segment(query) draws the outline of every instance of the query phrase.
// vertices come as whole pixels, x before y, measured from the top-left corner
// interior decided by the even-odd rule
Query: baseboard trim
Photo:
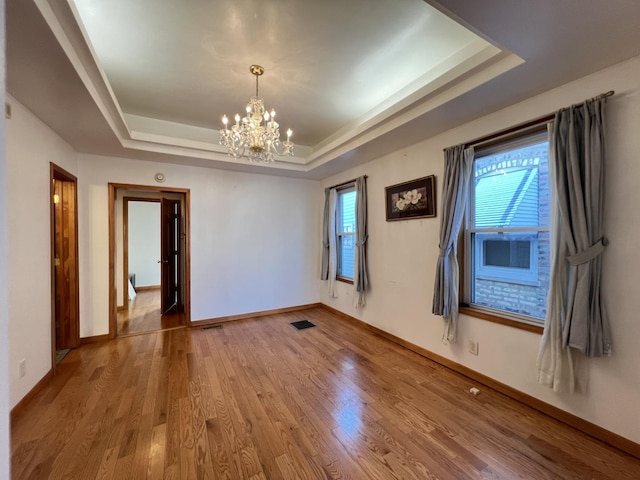
[[[320,304],[323,308],[336,315],[408,349],[479,383],[495,390],[519,402],[572,427],[600,441],[627,453],[640,459],[640,445],[628,439],[536,398],[469,368],[432,352],[424,348],[407,341],[325,304]]]
[[[323,303],[311,303],[313,304],[308,304],[275,309],[242,314],[199,320],[190,322],[188,326],[193,327],[198,327],[241,320],[266,316],[290,312],[310,309],[313,308],[323,307]]]
[[[10,411],[10,423],[13,424],[16,420],[25,410],[25,408],[29,402],[39,394],[50,382],[54,375],[53,369],[50,369],[32,388]]]
[[[110,338],[109,334],[102,334],[104,335],[100,335],[87,337],[80,338],[80,346],[109,340]]]
[[[134,287],[134,288],[136,292],[145,291],[160,290],[161,286],[159,285],[152,285],[150,286],[142,286]]]

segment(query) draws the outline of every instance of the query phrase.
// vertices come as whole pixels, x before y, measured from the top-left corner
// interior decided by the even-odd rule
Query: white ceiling
[[[261,64],[267,71],[261,79],[261,93],[268,105],[277,107],[280,122],[295,128],[297,144],[314,146],[415,82],[456,53],[478,40],[477,36],[420,0],[351,0],[282,2],[223,0],[218,1],[162,2],[155,0],[75,0],[79,17],[122,110],[126,113],[206,128],[219,129],[222,114],[244,113],[244,106],[254,91],[254,78],[249,72],[249,64]]]
[[[640,3],[636,0],[595,1],[573,0],[538,0],[534,2],[444,0],[426,3],[420,0],[354,0],[300,1],[256,0],[171,2],[154,0],[7,0],[7,90],[79,151],[177,163],[314,178],[321,178],[553,87],[640,54]],[[267,69],[260,81],[260,93],[268,107],[276,108],[281,126],[293,128],[297,154],[266,167],[230,159],[216,141],[221,116],[241,111],[256,87],[248,66],[256,62]]]

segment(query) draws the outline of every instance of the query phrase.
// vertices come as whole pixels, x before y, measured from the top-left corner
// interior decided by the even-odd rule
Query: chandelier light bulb
[[[293,133],[291,129],[287,129],[287,138],[285,142],[280,141],[279,125],[275,120],[275,109],[269,110],[265,108],[263,99],[258,96],[258,79],[264,72],[264,68],[258,65],[251,65],[250,71],[256,78],[256,95],[250,99],[246,107],[246,116],[241,118],[239,114],[235,115],[236,124],[231,128],[227,129],[228,119],[225,114],[222,118],[224,129],[220,130],[220,145],[227,148],[228,154],[233,158],[239,158],[245,156],[252,162],[262,162],[269,163],[274,161],[274,155],[283,156],[293,156],[293,150],[294,144],[289,140]]]

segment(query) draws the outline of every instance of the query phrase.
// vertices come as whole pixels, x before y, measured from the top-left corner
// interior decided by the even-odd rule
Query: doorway
[[[109,184],[110,224],[110,337],[121,336],[182,327],[190,323],[189,269],[189,190],[135,185]]]
[[[54,163],[50,163],[51,200],[50,205],[51,243],[52,353],[52,365],[54,369],[56,364],[60,362],[69,350],[78,346],[80,342],[79,335],[79,281],[78,236],[77,187],[77,178]]]

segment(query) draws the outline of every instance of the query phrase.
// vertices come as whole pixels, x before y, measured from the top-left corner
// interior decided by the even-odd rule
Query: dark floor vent
[[[218,325],[213,325],[202,327],[201,330],[221,329],[223,328],[223,325],[217,324]]]
[[[296,329],[301,330],[309,328],[315,327],[316,325],[307,320],[300,320],[302,321],[291,322],[290,324],[296,328]]]

